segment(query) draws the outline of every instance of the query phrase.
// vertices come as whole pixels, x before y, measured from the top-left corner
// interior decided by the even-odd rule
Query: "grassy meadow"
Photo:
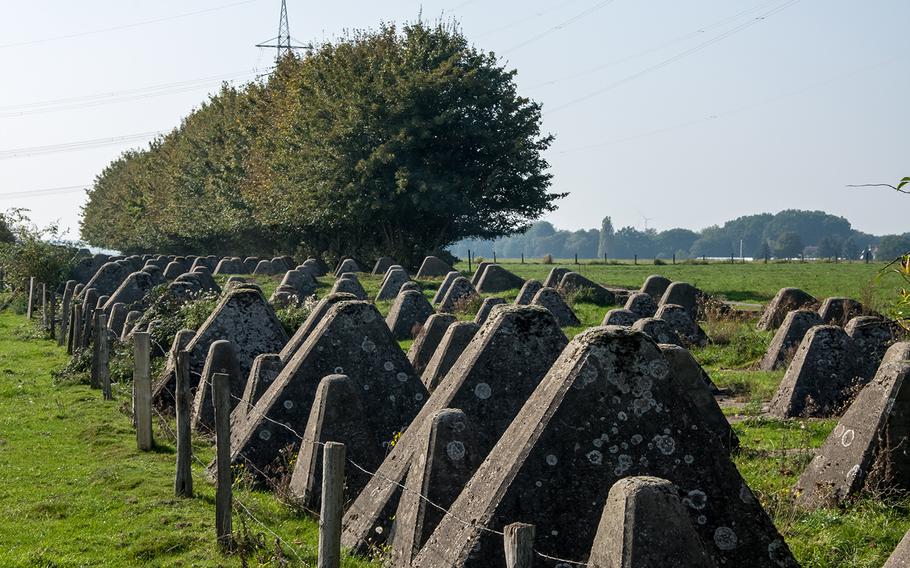
[[[173,495],[174,444],[168,436],[169,422],[158,420],[155,426],[156,451],[138,453],[127,412],[130,384],[115,384],[115,401],[107,402],[79,381],[62,381],[51,374],[65,365],[65,355],[53,342],[36,337],[36,327],[11,310],[0,313],[0,478],[0,508],[7,513],[0,518],[0,566],[305,566],[315,564],[316,522],[310,515],[280,502],[273,494],[236,486],[238,499],[268,528],[255,524],[240,509],[235,510],[234,523],[244,555],[221,556],[214,543],[214,491],[198,463],[194,467],[196,498],[176,499]],[[805,465],[836,424],[836,420],[776,420],[763,414],[784,373],[754,370],[773,334],[755,331],[753,322],[719,321],[702,322],[713,342],[692,352],[725,394],[721,403],[743,445],[733,460],[774,521],[803,566],[817,568],[832,566],[880,567],[910,525],[910,500],[906,497],[865,497],[844,508],[806,512],[795,509],[789,492]],[[602,284],[636,289],[649,274],[658,273],[675,280],[684,280],[730,300],[752,304],[767,302],[782,286],[798,286],[818,297],[841,295],[857,297],[886,312],[898,284],[892,276],[877,277],[880,266],[855,263],[699,264],[581,264],[553,264],[576,269]],[[573,305],[583,325],[565,330],[569,336],[600,323],[609,307],[578,302]],[[509,269],[526,278],[544,279],[552,265],[507,263]],[[381,277],[362,274],[360,280],[371,297],[377,293]],[[282,277],[254,277],[268,297]],[[207,464],[213,450],[204,440],[196,440],[196,454]],[[420,282],[427,297],[432,297],[439,281]],[[319,297],[328,292],[332,278],[320,278]],[[345,558],[347,567],[375,565],[363,560]],[[392,302],[380,302],[377,307],[386,315]],[[501,295],[511,301],[517,289]]]

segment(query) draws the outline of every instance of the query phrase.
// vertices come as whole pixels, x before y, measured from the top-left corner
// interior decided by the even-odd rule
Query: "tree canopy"
[[[307,57],[286,56],[266,81],[235,88],[227,86],[184,119],[180,127],[155,141],[146,150],[127,152],[98,175],[83,211],[82,235],[89,243],[125,251],[161,250],[243,254],[263,254],[300,247],[313,254],[370,256],[390,255],[406,263],[465,238],[491,239],[526,229],[563,195],[549,192],[551,176],[542,154],[553,138],[540,132],[540,104],[518,95],[513,72],[500,65],[495,55],[472,47],[454,24],[416,24],[399,27],[387,25],[320,45]]]

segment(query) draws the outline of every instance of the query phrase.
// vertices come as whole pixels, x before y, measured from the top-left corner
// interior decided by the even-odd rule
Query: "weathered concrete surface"
[[[886,562],[883,568],[910,568],[910,531],[909,529],[892,554]]]
[[[456,322],[456,318],[449,314],[432,314],[425,322],[406,355],[411,363],[416,375],[422,376],[449,326]]]
[[[438,411],[447,408],[460,408],[478,429],[478,456],[484,456],[510,424],[514,416],[566,344],[566,339],[552,314],[543,308],[531,306],[501,306],[478,332],[384,461],[376,474],[347,511],[343,525],[343,546],[364,551],[371,543],[382,544],[388,536],[400,493],[398,484],[403,483],[412,459],[422,443],[421,432],[425,432],[426,421]]]
[[[129,335],[136,323],[141,317],[142,313],[138,311],[129,311],[126,315],[121,333],[120,339],[122,342],[126,342]]]
[[[190,283],[197,289],[201,291],[211,292],[218,295],[222,291],[212,276],[206,272],[204,268],[200,268],[198,272],[185,273],[178,276],[173,283],[185,282]]]
[[[412,290],[422,293],[422,289],[418,283],[414,281],[408,281],[403,284],[399,290],[399,293]]]
[[[629,327],[642,318],[637,314],[628,309],[622,308],[610,309],[606,314],[601,325],[617,325]]]
[[[473,322],[456,322],[450,325],[444,334],[421,376],[421,380],[430,393],[435,390],[458,359],[479,329],[478,325]]]
[[[215,417],[213,399],[212,377],[216,373],[223,373],[229,375],[230,407],[231,411],[237,407],[243,393],[246,376],[241,373],[232,343],[226,340],[216,340],[210,345],[201,376],[196,389],[191,416],[191,429],[213,435],[215,427]]]
[[[360,282],[355,278],[338,278],[331,289],[330,294],[337,294],[341,293],[352,294],[359,300],[367,300],[367,294]]]
[[[699,536],[674,484],[664,479],[646,476],[638,476],[620,479],[610,489],[593,544],[587,568],[712,568],[716,566]]]
[[[628,310],[636,314],[639,318],[654,317],[658,308],[657,301],[649,294],[642,292],[638,292],[630,295],[624,306]]]
[[[420,291],[407,291],[399,294],[392,305],[386,318],[386,322],[395,340],[413,339],[418,333],[420,328],[434,312],[433,307]]]
[[[363,271],[359,263],[355,260],[351,258],[345,258],[339,265],[336,269],[335,273],[336,277],[342,274],[347,272],[354,273],[363,272]]]
[[[432,299],[434,305],[442,302],[452,283],[457,278],[461,277],[460,273],[456,271],[452,271],[447,273]]]
[[[515,305],[529,305],[533,301],[534,297],[539,290],[543,288],[543,284],[538,280],[530,279],[532,280],[527,280],[521,288],[514,302]]]
[[[659,302],[659,306],[670,304],[682,306],[687,312],[692,320],[697,322],[699,314],[699,304],[703,294],[697,287],[685,282],[672,282],[667,288]]]
[[[271,275],[280,274],[285,268],[284,266],[274,263],[272,260],[264,259],[258,262],[253,272],[254,275]]]
[[[412,559],[438,524],[444,513],[437,507],[448,508],[481,461],[477,449],[475,426],[470,422],[464,412],[458,409],[443,409],[432,415],[424,426],[428,431],[421,434],[422,441],[413,458],[395,517],[394,537],[391,549],[391,566],[409,568]],[[434,504],[429,505],[426,499]]]
[[[582,561],[589,555],[609,490],[620,478],[650,474],[669,480],[685,495],[686,510],[703,542],[712,543],[708,552],[717,565],[757,567],[797,567],[787,546],[734,466],[726,450],[702,424],[699,412],[675,386],[666,360],[648,336],[619,326],[589,329],[576,337],[557,360],[468,483],[412,563],[415,568],[451,566],[482,567],[503,566],[502,537],[482,529],[501,531],[507,523],[522,522],[536,525],[535,550],[552,556]]]
[[[656,343],[663,344],[670,344],[684,347],[684,342],[676,333],[669,323],[664,320],[657,318],[645,318],[635,321],[631,327],[634,330],[643,332],[652,338]]]
[[[232,342],[241,377],[248,376],[254,358],[261,353],[272,353],[280,351],[288,341],[287,334],[272,308],[258,290],[241,288],[230,291],[223,296],[214,310],[200,327],[192,341],[185,347],[190,353],[191,382],[194,389],[203,369],[210,345],[215,341],[224,339]],[[153,387],[153,396],[155,400],[165,402],[161,397],[165,388],[174,393],[175,382],[172,365],[167,365],[162,375]]]
[[[423,261],[416,276],[417,280],[426,279],[442,278],[454,269],[447,264],[447,263],[435,256],[427,256]]]
[[[388,269],[392,266],[398,264],[390,257],[385,256],[378,259],[374,265],[372,272],[373,275],[378,275],[385,274]]]
[[[157,406],[168,408],[173,408],[175,404],[176,379],[175,375],[176,363],[176,354],[180,351],[184,350],[194,338],[196,334],[195,330],[187,329],[182,329],[177,332],[166,355],[165,372],[157,380],[153,387],[153,400]],[[151,333],[152,324],[157,320],[149,322],[147,330]]]
[[[572,326],[579,326],[580,322],[574,312],[557,290],[549,287],[544,287],[537,292],[530,305],[540,306],[550,311],[556,318],[561,327]]]
[[[641,287],[640,292],[648,294],[653,298],[655,302],[659,302],[663,296],[667,288],[672,282],[670,279],[659,275],[650,275],[645,280]]]
[[[886,351],[894,342],[899,331],[897,323],[874,316],[858,316],[851,319],[844,328],[847,335],[853,339],[857,352],[861,356],[854,362],[856,375],[867,378],[874,376]]]
[[[766,307],[757,325],[757,329],[768,331],[778,329],[783,323],[788,313],[795,310],[806,309],[811,309],[818,304],[818,300],[813,296],[798,288],[786,287],[780,290]]]
[[[307,318],[281,350],[279,354],[281,360],[284,364],[289,360],[303,344],[317,326],[333,305],[343,301],[351,301],[359,299],[352,294],[344,293],[331,293],[321,299],[312,310]]]
[[[600,305],[609,305],[615,303],[616,299],[614,294],[602,286],[579,274],[574,272],[568,272],[562,277],[558,289],[562,294],[584,294],[585,300]]]
[[[110,309],[110,314],[108,317],[108,328],[113,336],[115,338],[119,340],[122,334],[124,325],[128,311],[126,305],[121,302],[119,302],[112,305]]]
[[[910,450],[907,446],[910,432],[910,343],[898,343],[890,348],[873,380],[862,389],[801,476],[795,488],[797,501],[802,507],[813,508],[842,505],[868,487],[887,492],[910,490]]]
[[[481,293],[498,293],[514,289],[520,289],[523,285],[525,280],[497,264],[492,264],[487,266],[481,276],[476,288]]]
[[[790,311],[785,317],[782,323],[778,328],[761,361],[759,368],[765,371],[775,370],[786,367],[792,359],[793,355],[808,331],[814,326],[823,325],[823,321],[816,311],[803,309]]]
[[[324,276],[328,273],[328,268],[326,264],[315,258],[310,258],[305,260],[301,266],[306,267],[312,270],[315,276],[320,277]]]
[[[662,304],[658,309],[655,315],[656,318],[666,321],[684,343],[686,348],[695,346],[702,347],[708,343],[708,338],[706,334],[696,322],[691,318],[687,309],[682,306],[671,304]]]
[[[110,296],[133,271],[127,262],[118,261],[116,262],[108,262],[101,266],[88,282],[83,290],[83,295],[87,289],[94,289],[100,295],[105,295]]]
[[[300,505],[310,510],[319,510],[321,500],[322,463],[323,459],[322,444],[330,441],[346,444],[346,457],[367,469],[373,469],[380,464],[386,452],[382,440],[377,440],[364,415],[363,392],[357,383],[346,375],[333,374],[325,377],[319,383],[303,434],[304,441],[300,445],[289,486],[290,497]],[[347,467],[345,472],[344,497],[345,503],[356,496],[369,480],[369,476],[358,468]]]
[[[475,315],[474,322],[479,326],[483,325],[489,317],[493,310],[497,306],[504,305],[507,303],[504,298],[494,297],[483,298],[483,300],[480,307]]]
[[[739,440],[723,413],[713,395],[718,391],[708,375],[688,350],[679,346],[666,344],[659,344],[658,346],[670,366],[670,376],[676,387],[699,412],[705,427],[711,430],[717,440],[731,452],[739,448]]]
[[[248,274],[252,272],[244,267],[243,263],[231,258],[223,258],[218,262],[213,274],[220,275]]]
[[[104,308],[106,313],[110,314],[112,306],[117,303],[121,303],[125,305],[128,311],[135,310],[143,310],[148,307],[148,295],[154,286],[153,278],[145,272],[139,271],[131,274],[122,282],[112,294]]]
[[[482,276],[487,266],[494,264],[493,262],[485,261],[477,264],[475,268],[475,271],[470,280],[472,284],[476,287],[479,283]]]
[[[558,288],[561,282],[563,277],[572,270],[566,268],[560,267],[555,267],[550,270],[544,284],[545,287]]]
[[[250,371],[243,388],[241,398],[231,415],[232,427],[239,427],[246,419],[249,411],[277,377],[284,365],[279,354],[270,353],[257,355],[254,359]]]
[[[186,272],[186,267],[183,262],[172,261],[164,268],[163,275],[166,280],[174,280],[180,275]]]
[[[863,311],[863,307],[861,303],[853,299],[842,297],[831,297],[824,300],[819,308],[818,313],[826,325],[837,325],[843,327],[854,317],[862,315]]]
[[[375,306],[363,301],[347,301],[334,304],[320,321],[307,339],[286,364],[280,374],[248,413],[246,424],[232,432],[232,462],[247,463],[265,472],[280,455],[280,451],[290,445],[296,452],[301,441],[285,425],[297,433],[302,432],[306,426],[319,382],[328,374],[344,374],[351,378],[363,392],[363,417],[369,429],[376,433],[376,439],[386,443],[398,432],[404,430],[427,399],[428,393],[417,377]]]
[[[442,313],[453,313],[466,310],[473,303],[479,301],[480,297],[472,284],[465,277],[458,277],[453,280],[437,309]]]
[[[293,288],[297,296],[302,297],[311,296],[316,293],[317,286],[317,282],[311,271],[307,270],[298,270],[294,269],[286,272],[280,284],[282,286],[289,286]]]
[[[375,299],[376,301],[391,300],[396,298],[403,284],[410,280],[408,273],[403,269],[390,269],[385,275],[384,279]]]
[[[824,325],[811,328],[799,346],[771,403],[770,414],[780,418],[791,418],[803,416],[828,417],[840,412],[849,400],[852,389],[863,384],[854,371],[858,355],[852,340],[839,326]]]

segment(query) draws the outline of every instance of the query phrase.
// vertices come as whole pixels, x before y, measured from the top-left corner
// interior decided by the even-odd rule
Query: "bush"
[[[653,264],[658,266],[662,266],[666,265],[666,262],[658,258],[656,258],[653,260]]]
[[[66,281],[72,268],[76,262],[78,251],[75,247],[58,244],[62,236],[56,224],[41,229],[33,224],[26,214],[25,209],[14,209],[4,214],[0,214],[0,262],[6,272],[6,280],[13,289],[27,286],[29,277],[34,277],[37,282],[43,282],[52,290],[59,289]],[[8,239],[8,234],[14,235],[12,240]]]

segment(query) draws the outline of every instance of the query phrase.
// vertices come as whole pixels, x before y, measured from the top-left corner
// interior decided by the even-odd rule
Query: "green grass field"
[[[64,357],[55,344],[27,336],[32,329],[21,315],[0,312],[0,477],[0,507],[9,513],[0,518],[0,566],[240,566],[238,556],[222,557],[214,547],[213,488],[195,468],[197,498],[186,500],[173,498],[174,454],[162,423],[156,425],[157,452],[137,453],[129,420],[123,410],[129,385],[117,385],[115,402],[103,402],[99,393],[81,385],[57,385],[49,373],[63,365]],[[789,491],[812,455],[835,425],[835,420],[772,420],[762,415],[762,406],[771,400],[784,371],[766,373],[753,370],[772,336],[754,330],[754,322],[711,321],[704,324],[714,344],[692,351],[718,386],[730,392],[723,404],[743,445],[734,462],[773,519],[803,566],[817,568],[832,566],[880,567],[910,525],[910,501],[907,497],[863,498],[842,509],[803,512],[795,508]],[[729,265],[581,265],[578,270],[600,283],[633,288],[652,272],[694,283],[706,291],[744,302],[765,302],[782,286],[799,286],[819,297],[839,294],[877,301],[879,309],[887,308],[897,286],[897,278],[875,279],[880,267],[861,264],[798,263]],[[274,495],[238,487],[238,497],[269,530],[247,520],[242,542],[265,544],[247,547],[250,566],[269,566],[313,564],[317,529],[313,519],[280,503]],[[577,302],[574,307],[584,325],[564,330],[570,336],[601,321],[609,307]],[[551,266],[511,263],[508,268],[527,278],[545,278]],[[381,277],[364,275],[359,278],[370,296],[376,295]],[[268,297],[281,277],[255,277]],[[198,442],[197,452],[205,463],[213,453],[206,443]],[[420,282],[430,298],[439,281]],[[320,279],[320,297],[331,287],[331,278]],[[240,529],[246,516],[235,511],[234,529]],[[272,531],[282,538],[281,553],[276,552]],[[347,559],[345,566],[367,566],[367,562]],[[390,301],[377,305],[383,314],[388,312]],[[517,289],[501,295],[514,299]]]

